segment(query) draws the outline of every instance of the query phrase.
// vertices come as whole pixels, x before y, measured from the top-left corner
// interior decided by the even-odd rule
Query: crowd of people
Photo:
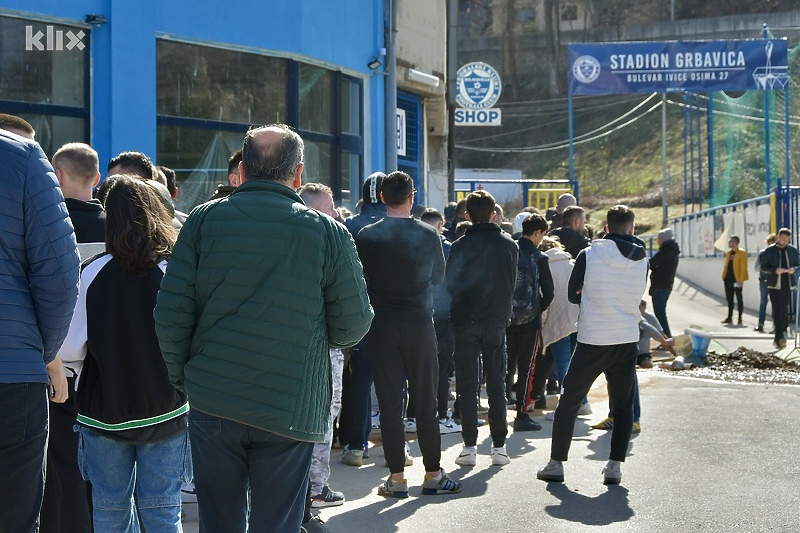
[[[181,531],[181,490],[196,492],[201,531],[326,531],[311,509],[345,504],[346,494],[332,488],[330,462],[334,442],[342,447],[341,462],[357,468],[369,457],[369,435],[379,425],[389,477],[376,488],[380,496],[406,499],[412,492],[404,469],[413,464],[405,433],[416,433],[425,473],[418,487],[425,496],[458,494],[463,488],[441,465],[441,434],[459,433],[464,445],[454,463],[467,468],[479,464],[478,427],[488,422],[491,439],[488,461],[499,468],[512,462],[506,449],[507,433],[541,430],[531,412],[546,405],[548,392],[558,392],[549,462],[536,474],[541,481],[563,482],[576,417],[593,412],[586,395],[598,375],[606,374],[609,416],[594,427],[613,431],[603,483],[619,484],[632,432],[641,431],[636,366],[651,367],[650,340],[673,350],[666,310],[680,252],[669,228],[658,234],[659,251],[648,261],[644,243],[634,236],[634,212],[623,204],[609,208],[603,229],[593,235],[574,196],[565,193],[546,215],[528,207],[508,221],[490,193],[478,190],[440,210],[418,206],[412,177],[402,172],[374,173],[364,181],[356,215],[336,206],[329,186],[303,179],[304,141],[282,123],[251,129],[229,163],[228,182],[188,215],[175,209],[175,173],[139,152],[123,152],[109,161],[102,183],[97,152],[84,143],[66,143],[47,161],[27,121],[0,114],[0,178],[4,183],[3,277],[3,358],[0,364],[0,405],[5,406],[0,465],[5,488],[0,520],[3,531]],[[779,230],[775,244],[759,254],[760,272],[774,308],[776,345],[786,331],[788,299],[800,261],[788,229]],[[732,321],[733,295],[738,295],[741,322],[741,251],[734,236],[722,278],[730,289],[728,322]],[[643,299],[650,271],[653,315]],[[480,402],[484,386],[489,410]]]

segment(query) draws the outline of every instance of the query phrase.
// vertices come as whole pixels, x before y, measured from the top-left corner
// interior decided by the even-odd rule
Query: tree
[[[559,56],[560,42],[559,19],[559,4],[558,0],[544,0],[545,22],[545,31],[548,55],[549,79],[549,94],[551,98],[555,98],[560,95],[559,80]]]

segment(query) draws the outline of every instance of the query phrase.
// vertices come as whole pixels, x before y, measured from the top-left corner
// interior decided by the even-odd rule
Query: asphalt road
[[[590,429],[590,425],[606,417],[604,385],[600,378],[590,394],[595,414],[578,419],[564,484],[539,482],[534,474],[548,459],[552,423],[537,416],[544,426],[541,432],[510,434],[506,445],[513,462],[505,467],[490,466],[488,427],[480,428],[478,466],[470,468],[458,467],[453,462],[461,448],[460,434],[442,436],[442,466],[465,486],[461,495],[421,496],[419,489],[424,473],[414,435],[408,435],[416,464],[406,470],[412,496],[404,501],[377,497],[376,488],[388,474],[379,441],[371,451],[371,457],[360,469],[341,464],[341,450],[333,449],[331,486],[347,495],[345,506],[323,509],[320,515],[333,533],[388,532],[565,532],[588,531],[641,532],[800,532],[800,465],[796,448],[800,443],[799,388],[792,386],[734,383],[687,378],[685,374],[656,370],[639,370],[642,408],[642,433],[633,437],[620,486],[603,486],[601,472],[608,455],[610,432]],[[764,351],[770,350],[770,336],[754,333],[755,318],[749,314],[744,327],[725,328],[718,323],[725,310],[719,301],[683,284],[677,285],[667,310],[675,332],[694,324],[714,332],[721,349],[743,345]],[[196,503],[186,503],[185,532],[197,532]]]

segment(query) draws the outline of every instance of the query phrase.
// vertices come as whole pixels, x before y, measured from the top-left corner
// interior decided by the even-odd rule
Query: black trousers
[[[551,459],[559,461],[567,460],[579,408],[595,380],[600,374],[605,372],[614,421],[609,459],[619,461],[625,460],[632,430],[635,367],[638,351],[638,342],[606,346],[585,344],[578,342],[563,384],[564,390],[555,413],[552,432]]]
[[[41,529],[43,533],[54,532],[66,533],[70,532],[83,533],[92,531],[91,484],[83,479],[78,467],[78,433],[73,429],[76,424],[74,377],[68,377],[68,399],[64,404],[50,403],[49,421],[50,427],[47,455],[47,466],[44,496],[41,512]]]
[[[399,311],[377,309],[367,338],[376,392],[380,409],[381,432],[385,455],[391,474],[404,472],[405,454],[405,430],[403,417],[404,387],[407,378],[409,396],[413,399],[417,425],[417,436],[426,472],[432,472],[440,470],[441,441],[437,411],[437,392],[439,372],[436,337],[432,317]]]
[[[448,406],[450,387],[449,376],[454,367],[454,335],[452,326],[449,320],[436,320],[434,324],[438,348],[438,355],[439,375],[437,391],[437,407],[439,419],[443,419],[447,417]]]
[[[769,289],[769,295],[772,308],[773,319],[775,331],[774,340],[776,342],[783,339],[788,327],[788,311],[791,294],[788,284],[782,280],[782,289]]]
[[[724,279],[725,292],[728,305],[728,319],[731,319],[733,315],[734,305],[734,296],[736,297],[738,305],[738,312],[740,319],[743,312],[743,298],[742,287],[734,287],[735,280]]]
[[[504,351],[505,339],[505,328],[480,324],[454,324],[455,342],[455,360],[456,380],[462,425],[462,438],[466,446],[475,446],[477,442],[477,396],[475,392],[479,386],[479,359],[483,358],[483,368],[486,380],[486,389],[489,402],[489,411],[488,416],[493,445],[499,447],[504,445],[507,434],[505,386],[506,358]]]
[[[43,383],[0,383],[0,461],[0,530],[10,532],[21,532],[38,531],[39,517],[44,489],[44,475],[48,434],[48,410],[47,385]]]
[[[527,407],[533,400],[532,394],[534,390],[534,374],[540,374],[536,366],[541,350],[541,338],[539,334],[540,330],[536,328],[534,323],[513,325],[506,328],[506,340],[509,365],[513,360],[516,368],[509,368],[508,373],[517,372],[516,393],[517,400],[516,405],[518,414],[524,413]]]

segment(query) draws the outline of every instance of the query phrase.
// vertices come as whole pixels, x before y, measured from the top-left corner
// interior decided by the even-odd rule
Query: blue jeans
[[[760,293],[760,297],[758,319],[758,326],[763,327],[766,317],[766,309],[768,300],[769,292],[768,285],[766,281],[761,281],[760,279],[759,283]]]
[[[169,440],[143,444],[128,443],[109,438],[81,426],[78,451],[78,464],[84,478],[92,484],[94,531],[106,531],[118,533],[138,533],[140,529],[136,509],[147,533],[182,532],[180,519],[182,482],[191,479],[191,472],[188,434],[184,433]],[[133,500],[134,490],[136,494],[136,505]]]
[[[657,288],[651,288],[650,291],[653,307],[654,314],[663,328],[664,334],[669,338],[673,337],[667,320],[666,311],[667,302],[671,293],[671,289]]]
[[[574,347],[571,336],[567,336],[550,344],[549,347],[553,356],[557,373],[557,378],[559,383],[563,388],[564,379],[568,370]]]
[[[194,479],[198,504],[199,532],[254,533],[296,533],[300,530],[307,496],[310,468],[314,443],[298,441],[234,421],[214,416],[192,408],[190,412],[190,431],[194,471]],[[248,530],[248,488],[251,493],[251,501]]]
[[[48,436],[48,403],[45,383],[1,383],[0,388],[0,465],[0,531],[19,532],[38,531],[39,515],[44,489],[45,452]]]
[[[633,422],[638,423],[640,420],[641,411],[640,402],[640,397],[638,383],[638,377],[634,373],[634,381],[633,385],[634,389],[633,408]],[[609,412],[608,417],[613,418],[613,406],[609,397]]]

